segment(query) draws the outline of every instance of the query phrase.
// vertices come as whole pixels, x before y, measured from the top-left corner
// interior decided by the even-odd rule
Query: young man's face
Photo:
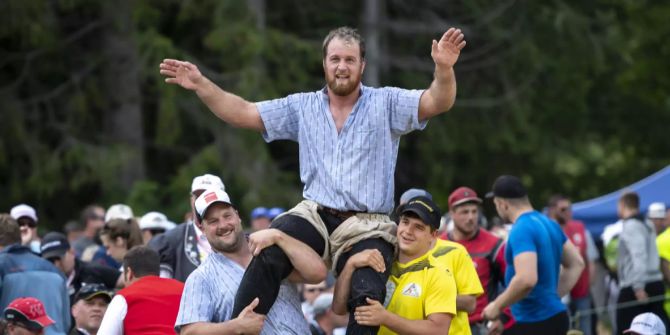
[[[44,334],[44,329],[42,329],[38,331],[31,330],[22,325],[18,323],[9,323],[7,326],[7,333],[10,335],[39,335]]]
[[[327,285],[325,281],[320,282],[322,283],[316,284],[304,284],[303,291],[303,298],[310,304],[312,304],[317,297],[322,293],[326,292],[328,290]]]
[[[479,208],[477,204],[473,203],[466,203],[457,206],[450,211],[450,215],[454,222],[454,228],[464,235],[469,236],[473,234],[477,231],[478,227]]]
[[[399,222],[397,232],[398,246],[401,253],[408,257],[413,258],[419,257],[429,251],[432,246],[432,244],[437,235],[437,230],[431,231],[431,227],[418,218],[411,217],[406,215],[402,215]]]
[[[108,255],[117,261],[122,263],[123,258],[127,252],[127,244],[125,240],[120,237],[115,238],[117,239],[112,240],[109,234],[101,234],[101,240],[106,250],[107,255]]]
[[[323,65],[327,83],[329,90],[336,95],[341,96],[347,96],[356,90],[360,84],[365,63],[360,56],[360,46],[355,40],[345,40],[338,38],[333,38],[328,45],[325,59],[323,61]]]
[[[97,332],[100,326],[101,322],[109,303],[106,298],[100,296],[87,300],[81,299],[74,304],[72,308],[72,314],[75,320],[77,327],[85,329],[90,333]]]
[[[203,228],[203,232],[206,236],[208,241],[213,249],[222,252],[231,253],[236,252],[240,248],[245,237],[242,230],[241,223],[237,210],[229,205],[221,203],[217,203],[210,206],[207,210],[201,224]]]

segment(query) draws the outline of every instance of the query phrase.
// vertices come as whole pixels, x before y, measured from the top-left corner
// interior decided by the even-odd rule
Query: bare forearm
[[[569,266],[563,266],[560,272],[559,277],[558,287],[557,289],[559,297],[562,297],[569,293],[579,279],[584,268],[583,263],[578,263],[567,267]]]
[[[532,290],[534,286],[515,276],[510,282],[507,289],[506,289],[495,299],[495,303],[499,306],[501,310],[517,302],[522,299],[529,294]]]
[[[476,307],[476,297],[471,295],[457,295],[456,302],[456,306],[457,310],[467,312],[468,314],[473,313]]]
[[[181,327],[180,335],[191,335],[195,334],[202,335],[233,335],[240,334],[238,331],[239,326],[236,319],[235,319],[220,323],[215,323],[199,322],[186,325]]]
[[[667,284],[665,285],[670,285],[670,263],[665,259],[661,258],[661,269],[665,283]]]
[[[336,314],[343,315],[347,313],[347,303],[349,296],[350,292],[350,288],[352,275],[355,269],[354,267],[347,263],[342,270],[339,275],[336,282],[334,291],[334,295],[332,305],[332,309]]]
[[[394,332],[400,334],[414,335],[415,334],[419,335],[426,334],[449,334],[450,322],[447,325],[439,324],[431,320],[409,320],[388,311],[385,314],[384,320],[382,324]]]
[[[327,274],[327,269],[323,261],[312,248],[298,240],[278,230],[277,245],[284,251],[295,269],[304,280],[304,282],[316,284],[326,279]]]
[[[251,129],[259,131],[264,131],[263,123],[256,107],[254,104],[238,96],[223,90],[208,79],[204,78],[203,82],[199,86],[196,93],[203,103],[218,117],[227,123],[235,127]]]
[[[427,91],[423,94],[425,95],[420,103],[419,116],[420,120],[425,120],[451,109],[455,102],[457,85],[453,68],[441,68],[436,65],[435,72],[435,77]]]

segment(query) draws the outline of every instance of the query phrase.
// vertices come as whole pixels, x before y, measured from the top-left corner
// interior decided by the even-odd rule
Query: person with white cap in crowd
[[[33,297],[22,297],[14,300],[4,309],[4,317],[7,321],[7,335],[16,335],[45,334],[45,329],[55,323],[46,312],[43,304],[40,300]]]
[[[103,233],[109,233],[110,229],[110,222],[115,220],[124,221],[130,220],[134,221],[134,215],[132,210],[127,204],[114,204],[107,209],[104,218],[104,223],[100,228],[96,230],[98,235],[95,237],[99,239],[101,244],[92,244],[85,248],[80,257],[83,261],[91,262],[115,268],[121,267],[120,260],[123,256],[118,253],[123,249],[114,249],[111,253],[109,250],[109,244],[105,245],[102,239]],[[113,226],[123,229],[129,228],[117,221]],[[136,227],[138,222],[133,222]],[[112,253],[117,254],[115,257]],[[115,231],[118,229],[114,229],[111,231]]]
[[[143,242],[145,245],[149,243],[150,240],[156,236],[166,232],[176,226],[173,222],[169,221],[165,214],[155,211],[145,213],[139,221],[139,226],[142,233]]]
[[[39,254],[40,250],[40,238],[37,229],[38,217],[34,208],[26,204],[20,204],[11,208],[10,214],[17,222],[21,230],[21,234],[22,244],[29,247],[32,251]]]
[[[629,329],[623,331],[623,334],[640,335],[666,335],[666,328],[662,320],[655,314],[650,312],[646,312],[638,315],[632,321]]]
[[[195,177],[192,181],[189,200],[192,213],[193,220],[179,225],[175,228],[163,234],[158,235],[149,242],[148,246],[159,253],[161,260],[161,269],[160,276],[164,278],[172,278],[180,281],[185,282],[187,278],[211,253],[212,249],[203,232],[195,211],[194,203],[196,198],[203,193],[205,189],[215,188],[225,192],[225,186],[220,177],[210,174],[203,174],[205,175]]]
[[[319,295],[314,301],[312,305],[313,309],[313,319],[310,323],[310,327],[311,335],[333,335],[335,330],[346,326],[348,322],[348,314],[340,315],[337,314],[332,310],[333,294],[327,292]]]
[[[28,247],[21,245],[21,236],[19,227],[15,220],[8,214],[0,214],[0,309],[4,309],[17,298],[29,296],[39,299],[45,304],[44,308],[56,322],[53,327],[47,329],[46,334],[63,334],[70,328],[70,301],[67,291],[66,279],[54,265],[31,252]]]
[[[75,325],[69,335],[97,335],[104,315],[111,300],[113,295],[104,284],[98,283],[88,283],[80,288],[74,297],[71,312],[75,321]]]
[[[204,191],[195,202],[196,213],[204,232],[214,251],[187,279],[181,301],[175,328],[180,334],[259,334],[309,334],[308,324],[302,313],[296,286],[283,280],[278,291],[278,298],[266,317],[253,311],[260,301],[257,297],[236,317],[232,316],[236,293],[245,270],[254,255],[258,255],[262,249],[276,245],[286,252],[287,257],[296,265],[289,279],[296,282],[319,282],[326,276],[327,269],[320,258],[311,248],[277,229],[265,229],[250,235],[248,241],[242,229],[242,223],[237,210],[227,193],[219,188],[213,188]]]
[[[660,202],[654,202],[649,205],[647,213],[647,217],[652,223],[656,231],[656,234],[659,235],[666,229],[666,207],[664,203]]]

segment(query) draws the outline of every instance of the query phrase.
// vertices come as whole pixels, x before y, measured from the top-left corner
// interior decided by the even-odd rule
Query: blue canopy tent
[[[584,222],[587,228],[595,238],[599,238],[606,225],[616,222],[618,220],[617,213],[617,202],[622,193],[628,191],[635,191],[640,195],[641,205],[641,211],[645,214],[650,203],[655,202],[664,202],[666,206],[670,205],[670,166],[667,167],[633,184],[611,193],[595,198],[573,204],[573,217]]]

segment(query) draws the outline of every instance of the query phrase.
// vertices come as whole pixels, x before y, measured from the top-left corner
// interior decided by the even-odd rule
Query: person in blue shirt
[[[584,263],[577,249],[567,238],[558,224],[543,214],[534,210],[528,198],[526,189],[518,178],[514,176],[504,175],[497,178],[493,186],[493,190],[487,196],[492,197],[499,215],[506,222],[513,222],[505,250],[505,258],[508,265],[505,274],[505,290],[483,310],[482,315],[485,319],[492,320],[498,319],[503,308],[510,306],[516,322],[505,334],[520,334],[565,335],[568,329],[569,321],[565,306],[561,302],[560,298],[569,292],[577,281],[584,267]],[[491,329],[491,334],[499,333],[500,329]]]

